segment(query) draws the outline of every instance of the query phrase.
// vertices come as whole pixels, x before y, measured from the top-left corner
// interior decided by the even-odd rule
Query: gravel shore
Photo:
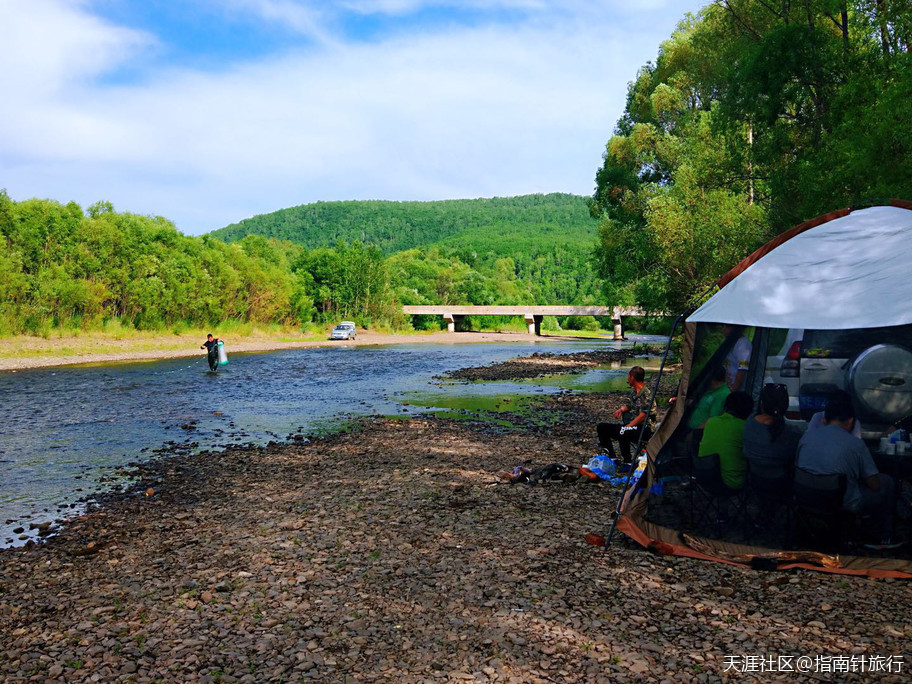
[[[907,682],[912,660],[912,588],[908,583],[805,572],[758,572],[720,564],[652,555],[618,536],[608,549],[586,545],[584,534],[606,532],[620,492],[614,487],[581,479],[510,485],[496,475],[523,462],[584,464],[596,450],[594,423],[607,419],[621,398],[608,394],[561,394],[546,398],[531,412],[501,415],[511,426],[425,417],[406,420],[366,419],[347,432],[308,441],[164,458],[136,467],[137,487],[63,527],[43,544],[0,551],[0,678],[4,681],[392,682],[845,681]],[[809,675],[794,674],[798,657],[811,659]]]

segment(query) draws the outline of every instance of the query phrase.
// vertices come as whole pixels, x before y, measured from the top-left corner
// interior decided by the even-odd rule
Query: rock
[[[592,455],[594,437],[585,429],[602,419],[618,395],[565,394],[542,398],[542,407],[517,416],[512,427],[423,416],[407,420],[357,419],[351,431],[286,445],[231,447],[212,453],[163,455],[134,475],[141,488],[112,498],[82,518],[55,527],[56,536],[42,544],[0,551],[0,681],[58,680],[99,681],[436,681],[557,682],[722,681],[738,677],[725,669],[725,655],[772,653],[835,653],[870,656],[900,651],[909,628],[898,597],[905,585],[804,571],[763,573],[699,560],[654,555],[617,533],[611,547],[587,546],[584,532],[606,533],[606,489],[571,483],[543,483],[534,488],[498,482],[493,474],[528,461],[544,465],[555,457],[581,463]],[[95,560],[73,557],[73,550],[103,548]],[[150,501],[141,496],[151,482],[159,493]]]
[[[100,551],[100,546],[90,542],[87,546],[79,547],[70,550],[69,553],[72,556],[90,556],[96,554]]]

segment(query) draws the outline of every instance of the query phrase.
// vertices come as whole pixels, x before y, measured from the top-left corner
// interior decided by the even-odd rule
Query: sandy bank
[[[120,340],[99,337],[61,338],[20,337],[0,341],[0,371],[82,364],[96,364],[187,357],[205,354],[199,347],[204,338],[184,335],[160,335]],[[510,332],[474,332],[418,334],[385,334],[360,330],[355,341],[303,340],[276,339],[263,336],[233,339],[229,335],[224,340],[229,354],[327,346],[351,346],[430,343],[441,344],[535,342],[574,339],[566,336],[552,337]]]

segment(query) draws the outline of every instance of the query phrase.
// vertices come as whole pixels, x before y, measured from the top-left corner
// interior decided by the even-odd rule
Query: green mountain
[[[322,259],[337,264],[347,245],[363,245],[385,257],[392,297],[401,304],[443,303],[502,304],[599,304],[599,286],[590,260],[597,240],[597,222],[590,217],[587,197],[556,193],[500,198],[422,202],[365,201],[322,202],[294,207],[247,219],[211,233],[224,242],[246,242],[258,236],[291,242],[311,252],[301,263],[318,281],[323,270],[334,271],[336,267],[320,265]],[[323,251],[340,249],[327,257]]]
[[[321,202],[293,207],[253,217],[214,231],[210,234],[226,242],[238,241],[251,234],[290,241],[310,249],[357,241],[376,246],[387,255],[415,248],[435,246],[513,257],[517,252],[537,255],[558,246],[588,253],[596,241],[597,223],[590,218],[586,197],[556,193],[501,198],[420,202],[362,201]]]
[[[317,202],[257,216],[212,232],[212,236],[226,242],[247,242],[257,236],[287,241],[311,251],[310,256],[299,263],[319,280],[323,271],[332,272],[338,268],[324,263],[339,263],[347,245],[364,245],[385,258],[393,298],[403,304],[459,303],[482,304],[590,304],[599,302],[599,286],[590,260],[597,238],[597,222],[590,217],[587,197],[556,193],[543,195],[429,202],[391,202],[377,201]]]

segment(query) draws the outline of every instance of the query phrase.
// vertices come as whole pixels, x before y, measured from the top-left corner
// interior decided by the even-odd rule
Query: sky
[[[254,215],[318,201],[359,200],[428,201],[557,192],[591,195],[604,148],[624,108],[627,86],[687,13],[700,11],[702,0],[153,0],[0,0],[0,186],[16,202],[35,197],[80,204],[84,209],[99,201],[110,201],[117,211],[164,216],[186,235],[199,235]]]

